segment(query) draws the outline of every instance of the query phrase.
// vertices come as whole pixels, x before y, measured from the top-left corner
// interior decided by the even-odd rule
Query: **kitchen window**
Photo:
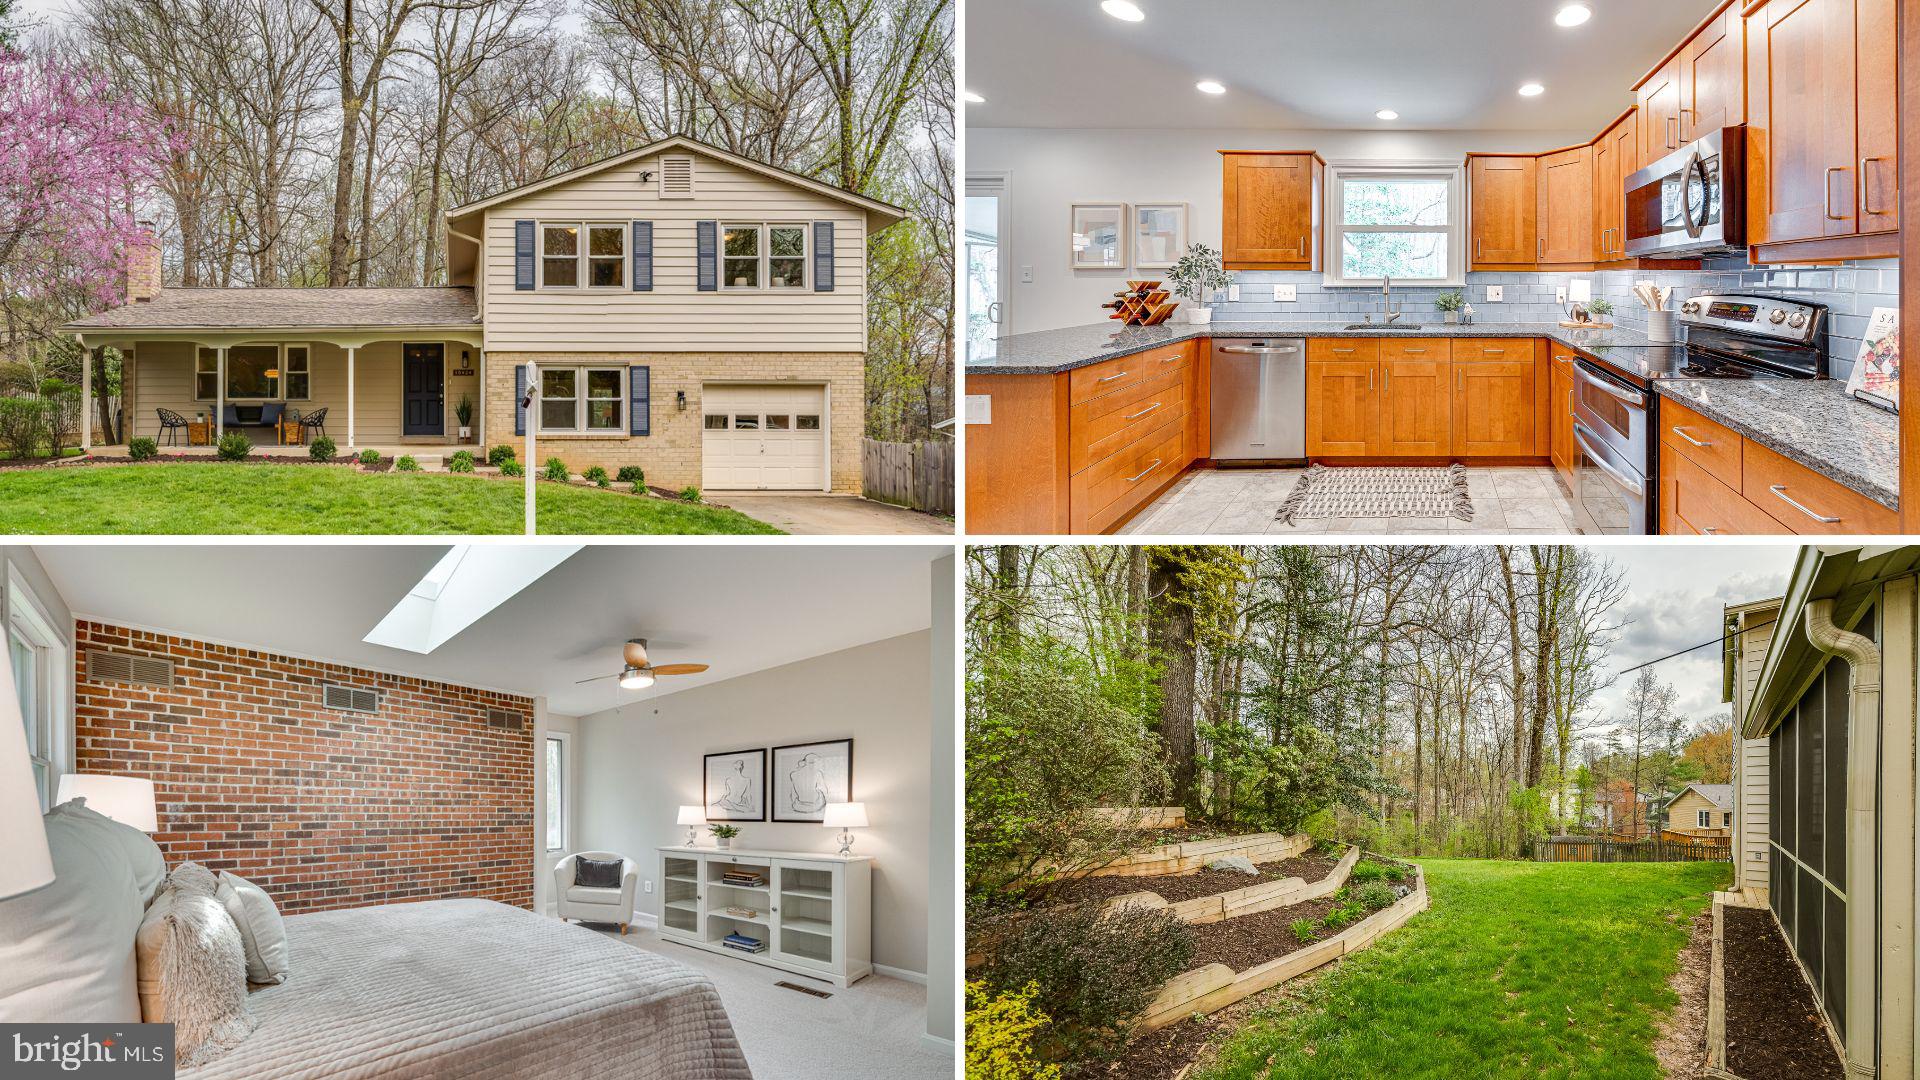
[[[586,287],[600,289],[624,288],[625,284],[627,225],[619,223],[543,223],[541,229],[540,286],[553,289]]]
[[[724,227],[721,278],[726,289],[805,289],[807,282],[808,244],[808,227],[798,224],[729,224]]]
[[[615,367],[542,367],[540,372],[540,431],[544,433],[588,433],[625,434],[626,369]]]
[[[260,344],[232,346],[227,351],[225,399],[229,401],[305,401],[311,397],[311,363],[309,346]],[[194,396],[197,401],[215,401],[219,397],[219,350],[201,347],[196,354],[194,377]]]
[[[1379,287],[1385,279],[1410,285],[1457,286],[1464,283],[1466,249],[1463,168],[1439,165],[1392,166],[1345,164],[1328,167],[1329,220],[1325,283],[1329,287]]]

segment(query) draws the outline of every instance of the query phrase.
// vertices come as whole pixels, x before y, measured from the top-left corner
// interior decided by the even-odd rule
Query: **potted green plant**
[[[1458,289],[1442,294],[1435,299],[1435,307],[1443,313],[1443,321],[1448,324],[1454,324],[1458,322],[1460,313],[1466,303],[1463,292]]]
[[[725,824],[716,824],[709,827],[710,831],[715,837],[717,850],[729,850],[731,846],[731,840],[741,832],[737,826]]]
[[[471,438],[471,426],[473,415],[473,404],[470,397],[464,394],[456,408],[456,413],[458,421],[458,437],[464,441]]]
[[[1191,244],[1168,273],[1167,280],[1177,294],[1187,297],[1193,302],[1187,309],[1188,321],[1194,324],[1208,324],[1213,310],[1207,303],[1214,293],[1231,285],[1233,280],[1222,267],[1220,253],[1202,244]]]
[[[1587,311],[1599,322],[1603,323],[1608,321],[1607,317],[1614,313],[1614,308],[1610,301],[1603,298],[1596,298],[1587,303]]]

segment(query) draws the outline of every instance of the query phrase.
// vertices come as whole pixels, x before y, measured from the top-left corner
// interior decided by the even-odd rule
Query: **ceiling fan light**
[[[1399,119],[1399,115],[1396,111],[1389,109],[1381,109],[1376,114],[1376,118],[1383,121],[1390,121]]]
[[[1226,92],[1225,86],[1216,80],[1200,80],[1196,85],[1196,89],[1204,93],[1212,95],[1220,95]]]
[[[629,666],[622,673],[619,679],[619,686],[624,689],[633,690],[645,689],[653,685],[656,678],[650,669],[637,668]]]

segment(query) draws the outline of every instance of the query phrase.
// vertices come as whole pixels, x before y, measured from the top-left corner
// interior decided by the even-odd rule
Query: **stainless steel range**
[[[1685,301],[1678,312],[1687,337],[1684,345],[1595,348],[1575,359],[1573,500],[1578,531],[1587,534],[1645,535],[1656,531],[1659,400],[1652,385],[1663,380],[1714,379],[1815,379],[1827,377],[1827,310],[1824,304],[1755,294],[1707,294]]]

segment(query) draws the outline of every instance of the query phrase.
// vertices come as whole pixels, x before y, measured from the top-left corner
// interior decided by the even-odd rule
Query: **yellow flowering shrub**
[[[1035,1057],[1032,1045],[1035,1034],[1049,1025],[1049,1018],[1031,1004],[1038,993],[1038,985],[1029,982],[1021,991],[992,995],[983,982],[971,981],[966,984],[966,1080],[1060,1080],[1060,1065],[1043,1063]]]

